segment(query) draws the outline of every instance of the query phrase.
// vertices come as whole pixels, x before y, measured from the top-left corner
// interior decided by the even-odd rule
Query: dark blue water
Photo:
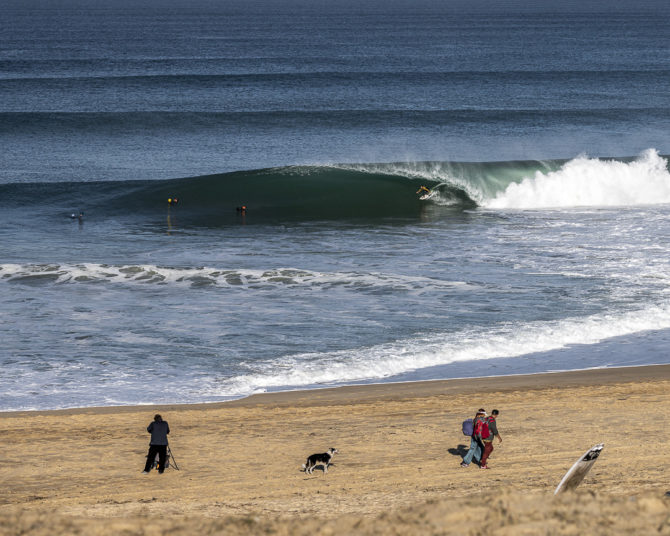
[[[535,3],[388,3],[366,2],[200,2],[103,3],[62,1],[50,4],[11,2],[0,22],[0,130],[4,149],[0,161],[0,179],[6,182],[29,181],[173,178],[282,165],[393,161],[456,160],[477,161],[570,158],[584,152],[594,156],[632,156],[651,147],[667,152],[669,113],[668,19],[661,4],[647,3],[628,8],[621,3],[605,2],[577,10],[574,5],[544,11]]]
[[[485,375],[668,362],[664,350],[669,328],[670,146],[670,25],[663,2],[544,5],[536,2],[193,2],[7,2],[0,23],[0,409],[221,400],[263,390],[362,382]],[[435,193],[424,202],[414,193],[424,183]],[[68,216],[84,211],[82,222]]]

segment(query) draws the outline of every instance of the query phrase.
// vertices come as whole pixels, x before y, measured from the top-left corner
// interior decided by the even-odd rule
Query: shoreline
[[[363,403],[367,401],[395,398],[399,396],[429,396],[437,394],[460,394],[477,389],[494,389],[501,392],[520,389],[543,389],[551,387],[566,387],[653,380],[661,378],[670,379],[670,364],[654,364],[536,373],[444,379],[370,383],[306,389],[295,389],[252,394],[241,398],[217,402],[178,403],[80,407],[40,410],[12,410],[0,411],[0,418],[29,416],[127,413],[160,411],[219,409],[229,407],[251,407],[266,405],[275,407],[325,405],[336,403]]]

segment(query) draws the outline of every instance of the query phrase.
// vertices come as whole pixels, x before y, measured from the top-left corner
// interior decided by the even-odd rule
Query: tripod
[[[171,459],[176,470],[180,470],[172,453],[170,446],[168,444],[167,449],[167,459],[168,461]]]
[[[167,451],[165,466],[167,469],[170,465],[170,459],[173,465],[176,470],[180,470],[175,459],[170,447],[168,443],[166,451]],[[157,453],[152,465],[152,469],[154,468],[158,468],[159,459],[159,455]]]

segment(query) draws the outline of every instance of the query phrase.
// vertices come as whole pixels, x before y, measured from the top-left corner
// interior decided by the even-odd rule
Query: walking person
[[[478,463],[480,460],[484,446],[481,439],[481,426],[486,416],[486,411],[481,407],[477,412],[473,420],[473,433],[471,437],[470,449],[464,457],[460,467],[468,467],[472,461],[473,457]]]
[[[487,460],[494,449],[493,442],[496,436],[501,443],[502,439],[498,431],[496,420],[499,414],[499,410],[495,409],[491,411],[491,416],[486,419],[488,426],[489,433],[488,437],[483,439],[484,446],[483,455],[482,453],[480,468],[483,469],[488,469]]]
[[[145,467],[143,473],[149,474],[157,453],[159,457],[158,470],[161,475],[164,472],[167,456],[168,441],[167,436],[170,432],[168,422],[163,420],[160,414],[156,414],[153,421],[146,429],[151,435],[149,450]]]

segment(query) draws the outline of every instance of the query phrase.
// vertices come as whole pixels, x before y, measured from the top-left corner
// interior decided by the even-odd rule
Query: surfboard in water
[[[581,456],[564,476],[558,485],[555,491],[555,495],[562,492],[573,490],[580,484],[599,456],[604,446],[603,442],[589,449],[585,454]]]

